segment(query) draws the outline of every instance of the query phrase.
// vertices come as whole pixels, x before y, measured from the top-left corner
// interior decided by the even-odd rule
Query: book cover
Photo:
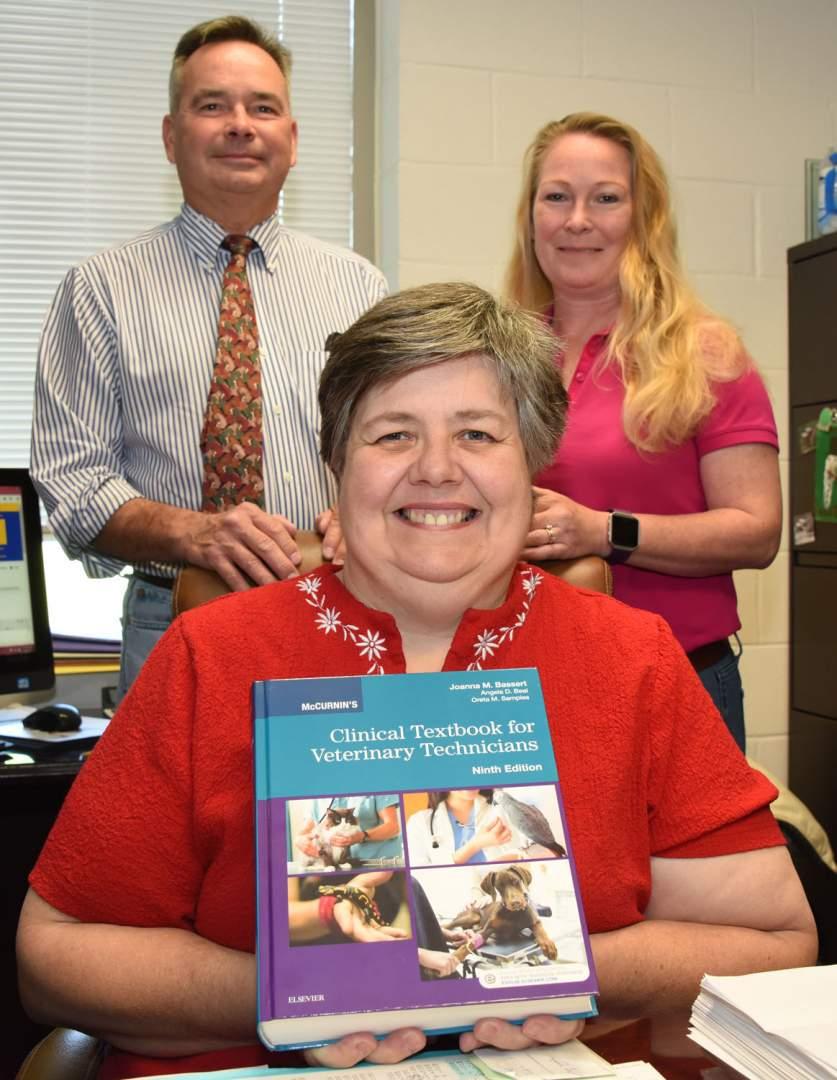
[[[258,1030],[263,1043],[276,1050],[318,1045],[362,1029],[380,1034],[413,1024],[431,1033],[469,1029],[480,1017],[495,1015],[517,1022],[539,1011],[574,1017],[594,1015],[597,985],[537,670],[533,669],[261,681],[254,685],[254,758],[257,876]]]

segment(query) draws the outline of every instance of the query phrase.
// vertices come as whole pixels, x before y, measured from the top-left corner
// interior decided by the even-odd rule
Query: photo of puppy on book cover
[[[538,985],[546,979],[558,981],[583,977],[587,970],[583,932],[576,905],[569,865],[566,861],[535,861],[412,870],[411,881],[420,972],[422,979],[449,978],[476,978],[483,986],[516,985]]]

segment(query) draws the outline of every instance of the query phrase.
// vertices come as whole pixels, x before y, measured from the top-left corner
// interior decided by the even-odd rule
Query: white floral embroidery
[[[303,578],[298,583],[298,588],[305,593],[309,595],[316,595],[320,589],[321,581],[317,576],[313,578]]]
[[[334,608],[329,608],[321,611],[316,618],[316,624],[318,628],[324,630],[326,634],[332,632],[336,632],[338,627],[342,625],[338,611]]]
[[[539,585],[542,579],[542,576],[528,570],[527,573],[523,576],[522,585],[525,592],[530,599]]]
[[[490,657],[496,651],[499,641],[497,632],[492,630],[486,630],[480,633],[474,646],[474,649],[480,659],[485,659],[487,655]]]
[[[522,586],[526,596],[522,607],[517,613],[512,625],[493,629],[487,629],[480,632],[473,646],[476,657],[468,666],[466,670],[482,670],[482,661],[493,656],[499,646],[507,641],[511,641],[516,633],[525,623],[529,613],[532,600],[536,591],[543,579],[542,575],[532,570],[526,570],[522,577]]]
[[[378,632],[367,631],[359,636],[355,642],[360,649],[362,655],[366,656],[370,659],[379,660],[382,654],[386,649],[382,635]]]
[[[387,650],[384,637],[379,631],[367,630],[363,631],[356,625],[343,622],[340,611],[335,607],[326,607],[325,599],[321,594],[322,581],[320,577],[300,579],[298,587],[306,596],[306,603],[316,609],[315,626],[326,634],[342,630],[343,640],[351,640],[358,648],[361,655],[371,661],[367,674],[384,674],[380,659]],[[490,659],[501,645],[512,640],[515,634],[526,622],[534,595],[543,579],[542,574],[527,569],[522,575],[522,585],[526,598],[511,625],[480,631],[473,646],[475,659],[467,665],[467,670],[482,670],[482,660]]]
[[[342,630],[343,640],[350,640],[358,647],[361,656],[368,658],[371,662],[367,674],[383,674],[383,667],[380,661],[382,654],[387,651],[384,637],[377,631],[368,630],[361,632],[358,626],[343,621],[339,609],[335,607],[326,607],[325,600],[320,591],[322,584],[321,577],[299,579],[298,587],[306,596],[306,603],[316,609],[315,626],[326,634]]]

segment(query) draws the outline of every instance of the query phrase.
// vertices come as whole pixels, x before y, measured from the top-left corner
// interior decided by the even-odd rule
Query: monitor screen
[[[0,705],[32,703],[50,697],[54,687],[55,677],[45,589],[38,499],[26,469],[0,468]]]

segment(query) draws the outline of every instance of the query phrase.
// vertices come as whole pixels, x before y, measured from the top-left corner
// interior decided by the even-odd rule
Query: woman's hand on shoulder
[[[467,1053],[484,1046],[507,1050],[520,1050],[539,1045],[557,1045],[578,1037],[584,1028],[584,1020],[566,1020],[550,1015],[535,1015],[526,1019],[522,1025],[513,1024],[494,1017],[478,1021],[473,1030],[462,1034],[459,1041],[461,1051]]]
[[[576,558],[593,554],[606,557],[610,550],[607,538],[608,513],[584,506],[552,490],[533,487],[533,512],[529,531],[522,554],[523,559],[539,561]]]

